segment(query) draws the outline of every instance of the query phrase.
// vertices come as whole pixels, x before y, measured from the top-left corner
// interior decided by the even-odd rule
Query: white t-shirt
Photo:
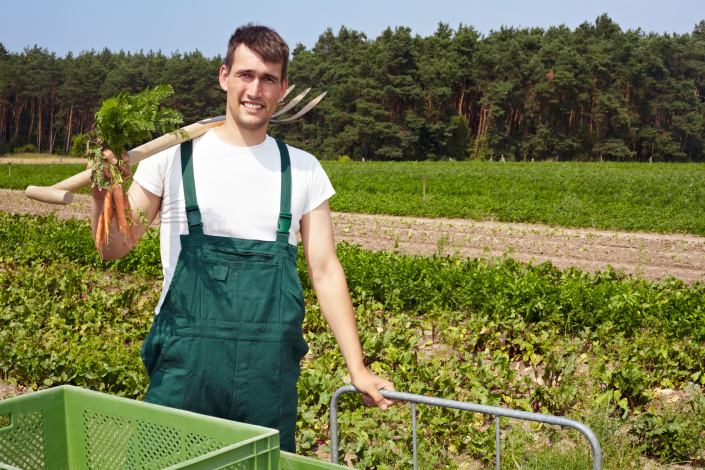
[[[195,188],[202,219],[204,234],[233,238],[269,241],[275,241],[280,206],[281,176],[280,152],[275,140],[268,135],[262,144],[251,147],[233,147],[224,142],[211,130],[193,141],[193,161]],[[188,233],[182,179],[180,145],[166,150],[140,163],[134,178],[143,188],[162,198],[160,213],[160,239],[164,281],[160,300],[156,310],[158,314],[174,273],[181,248],[180,235]],[[290,244],[296,245],[302,216],[313,210],[336,193],[317,159],[307,152],[288,146],[290,156],[292,182]]]

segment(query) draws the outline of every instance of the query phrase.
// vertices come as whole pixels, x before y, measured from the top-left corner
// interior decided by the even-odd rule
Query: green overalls
[[[181,236],[181,250],[172,280],[162,306],[140,351],[151,382],[144,401],[218,417],[279,429],[281,450],[295,452],[295,434],[297,411],[297,381],[300,374],[300,361],[309,349],[302,335],[304,300],[296,266],[297,247],[288,243],[290,225],[291,175],[289,155],[285,144],[277,140],[281,161],[281,199],[276,242],[260,241],[205,235],[197,202],[193,171],[191,142],[183,143],[181,149],[183,184],[189,233]]]

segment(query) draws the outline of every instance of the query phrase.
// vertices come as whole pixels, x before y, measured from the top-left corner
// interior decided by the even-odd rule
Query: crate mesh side
[[[139,421],[139,447],[141,466],[142,470],[162,469],[182,462],[186,460],[180,451],[182,437],[180,431],[174,428],[158,425],[152,423]]]
[[[228,466],[219,467],[215,470],[250,470],[254,468],[252,459],[247,459],[249,460],[226,465]]]
[[[86,446],[85,451],[86,468],[93,470],[158,470],[191,460],[209,453],[217,451],[232,444],[212,436],[203,435],[168,426],[156,424],[151,422],[88,409],[83,411],[84,430]],[[254,468],[254,456],[219,468],[223,470],[250,470]]]
[[[224,442],[214,438],[196,434],[190,433],[186,436],[187,450],[187,459],[189,460],[202,455],[222,449],[228,445]]]
[[[15,419],[15,429],[0,433],[0,462],[26,470],[36,470],[46,468],[44,425],[44,414],[42,409],[24,413],[18,413]]]
[[[84,410],[83,416],[86,447],[85,452],[85,458],[86,466],[90,469],[113,470],[120,470],[125,468],[126,458],[131,449],[132,442],[131,438],[132,424],[129,419],[92,410]]]

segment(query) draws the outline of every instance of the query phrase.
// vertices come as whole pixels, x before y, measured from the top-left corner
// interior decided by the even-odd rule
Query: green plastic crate
[[[281,451],[280,456],[281,454],[281,466],[282,470],[299,470],[322,469],[330,469],[337,470],[348,467],[321,461],[314,459],[293,454]]]
[[[0,401],[0,417],[4,418],[5,427],[0,428],[0,469],[55,470],[61,469],[132,470],[173,469],[271,470],[280,468],[279,434],[276,430],[216,418],[67,386],[63,386]]]

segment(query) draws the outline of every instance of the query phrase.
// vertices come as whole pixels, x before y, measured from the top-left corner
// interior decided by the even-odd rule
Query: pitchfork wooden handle
[[[53,204],[64,205],[71,204],[74,192],[90,184],[91,169],[88,169],[50,187],[29,186],[26,190],[26,196],[37,201]],[[130,156],[130,165],[133,165],[155,154],[181,143],[187,139],[178,134],[167,134],[142,145],[128,152]],[[210,129],[217,127],[223,124],[225,117],[220,116],[192,124],[183,128],[191,139],[202,135]]]

